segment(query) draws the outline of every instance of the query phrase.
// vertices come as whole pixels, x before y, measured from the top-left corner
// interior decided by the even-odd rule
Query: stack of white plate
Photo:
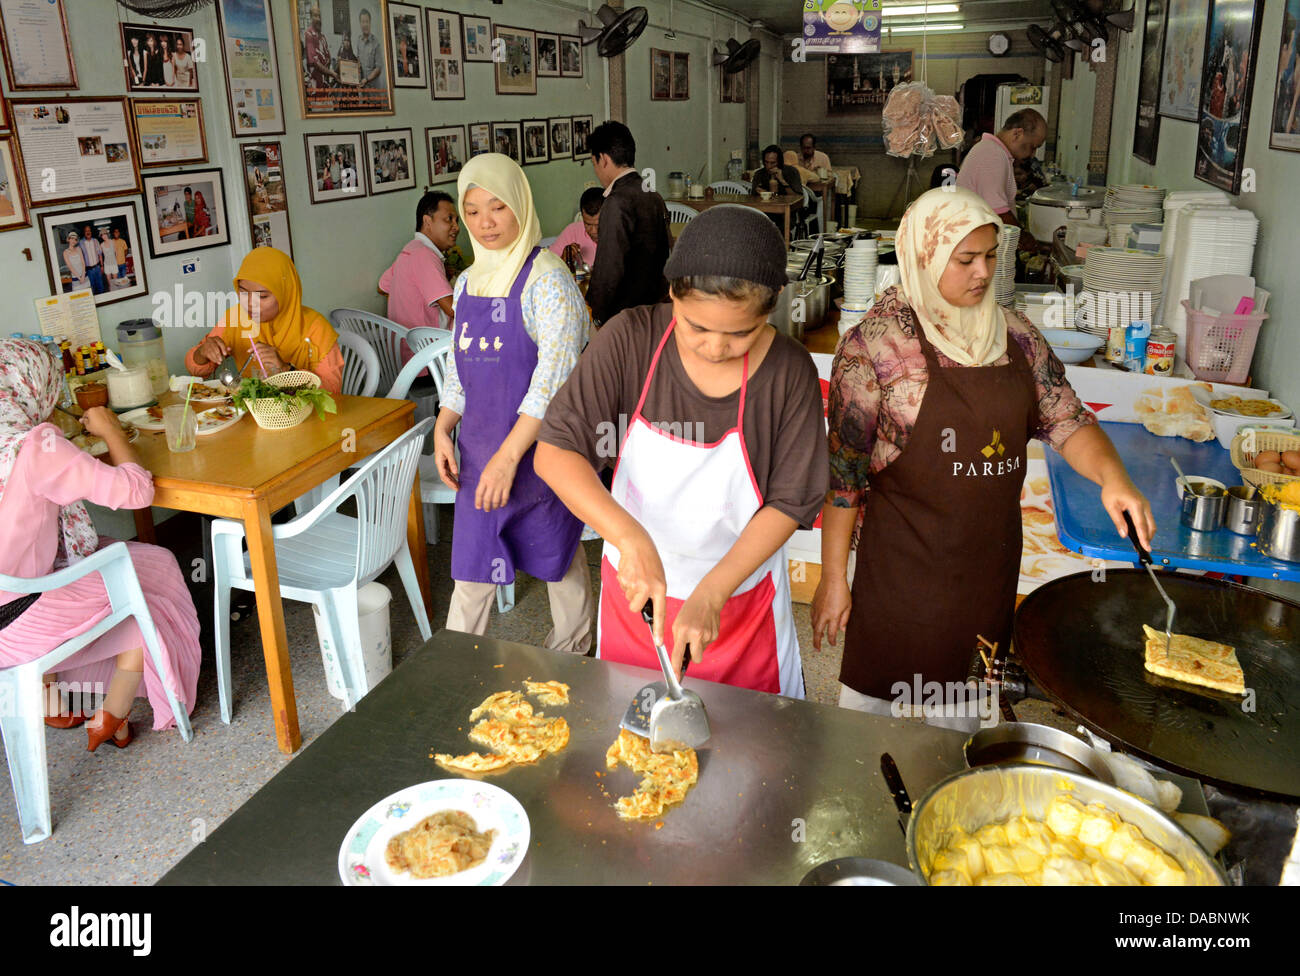
[[[1088,250],[1084,268],[1084,288],[1090,299],[1080,311],[1080,318],[1076,320],[1079,328],[1099,336],[1108,335],[1110,328],[1127,325],[1133,321],[1159,322],[1155,317],[1162,297],[1165,262],[1164,255],[1135,249],[1093,247]]]
[[[1181,362],[1185,344],[1185,312],[1180,301],[1189,297],[1191,282],[1203,277],[1220,274],[1251,274],[1259,224],[1258,218],[1247,210],[1207,203],[1189,203],[1180,209],[1173,238],[1165,235],[1168,262],[1162,323],[1178,334],[1177,357]]]
[[[1049,326],[1047,321],[1050,311],[1054,305],[1059,308],[1065,297],[1061,292],[1049,293],[1031,293],[1017,292],[1014,300],[1016,310],[1025,316],[1034,325],[1040,329]],[[1051,323],[1056,327],[1060,327],[1063,323],[1059,321],[1060,315],[1059,310],[1055,317],[1058,321]],[[1070,323],[1068,327],[1074,324]]]
[[[875,300],[876,282],[878,262],[878,251],[875,239],[860,239],[845,251],[843,269],[844,307],[845,311],[860,311],[869,309]]]
[[[1004,224],[1001,229],[997,253],[994,286],[996,303],[1005,306],[1012,306],[1015,296],[1015,279],[1017,247],[1020,231],[1016,226]]]
[[[1132,223],[1159,223],[1164,219],[1163,204],[1166,191],[1159,187],[1143,185],[1115,185],[1107,188],[1102,217],[1103,224],[1109,229],[1111,245],[1121,246],[1125,243]]]

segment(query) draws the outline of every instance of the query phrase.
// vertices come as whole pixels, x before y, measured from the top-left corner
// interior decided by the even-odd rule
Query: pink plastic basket
[[[1187,333],[1186,363],[1197,379],[1207,381],[1240,384],[1247,380],[1260,328],[1268,313],[1210,315],[1193,308],[1185,298],[1181,303],[1186,311]]]

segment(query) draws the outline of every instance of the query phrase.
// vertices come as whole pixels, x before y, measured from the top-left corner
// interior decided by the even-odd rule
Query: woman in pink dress
[[[149,473],[141,467],[114,414],[106,408],[87,410],[83,422],[87,430],[107,442],[109,465],[75,447],[48,419],[59,397],[59,378],[52,359],[39,345],[26,340],[0,339],[0,573],[25,578],[39,577],[91,555],[101,546],[83,501],[114,509],[147,507],[155,494]],[[59,679],[86,688],[106,688],[103,704],[87,724],[91,751],[108,739],[121,749],[134,738],[127,717],[134,699],[141,693],[151,701],[155,730],[176,724],[163,684],[192,712],[200,664],[198,616],[174,555],[151,544],[126,543],[158,634],[164,669],[159,675],[133,617],[123,622],[60,664]],[[44,593],[28,604],[25,596],[0,591],[0,667],[12,667],[39,657],[106,618],[111,609],[100,574],[91,574],[60,589]],[[88,717],[76,713],[46,720],[53,727],[66,728],[81,724]]]

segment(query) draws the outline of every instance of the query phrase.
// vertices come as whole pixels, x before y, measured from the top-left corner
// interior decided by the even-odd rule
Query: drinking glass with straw
[[[185,418],[188,416],[194,382],[192,380],[187,386],[187,394],[183,405],[182,422],[177,433],[176,447],[179,451],[183,443],[184,439]]]

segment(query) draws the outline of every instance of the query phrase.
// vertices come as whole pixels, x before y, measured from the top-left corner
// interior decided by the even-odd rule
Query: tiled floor
[[[85,750],[85,730],[46,730],[54,830],[50,839],[36,845],[23,846],[11,790],[0,795],[0,880],[18,884],[151,884],[289,761],[277,750],[255,616],[232,624],[234,719],[229,727],[220,721],[211,646],[211,590],[198,584],[192,591],[204,628],[204,659],[192,721],[196,735],[188,745],[173,731],[154,733],[149,705],[141,698],[131,715],[138,739],[124,751],[103,747],[92,754]],[[328,695],[310,606],[286,602],[286,622],[303,741],[306,746],[340,714],[341,704]],[[493,614],[488,634],[506,640],[540,645],[550,627],[545,584],[522,576],[516,588],[517,605],[509,615]],[[796,604],[795,615],[804,652],[808,698],[832,704],[838,695],[839,649],[812,652],[808,608]],[[395,661],[421,644],[419,633],[394,571],[381,579],[394,593],[391,616]],[[450,519],[444,507],[443,542],[428,548],[436,609],[444,614],[453,585],[446,573],[450,558]],[[198,553],[198,519],[179,515],[160,526],[160,541],[177,552],[183,566]],[[599,541],[586,545],[594,586],[598,586]],[[435,632],[445,621],[439,617],[432,621]],[[9,784],[7,762],[1,782]]]

